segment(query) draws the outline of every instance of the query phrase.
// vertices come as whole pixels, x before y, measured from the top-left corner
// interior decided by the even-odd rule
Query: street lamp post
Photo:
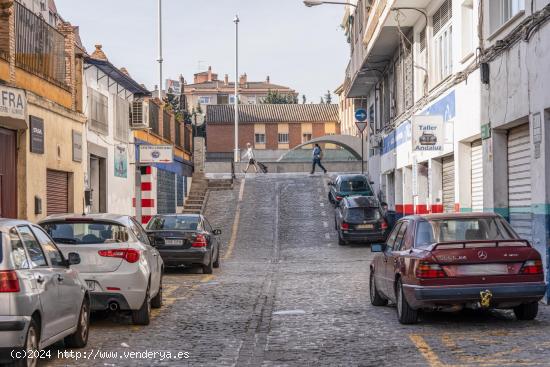
[[[162,0],[158,0],[158,37],[159,57],[157,61],[159,62],[159,83],[158,96],[159,100],[162,100],[162,96],[163,74],[163,70],[162,41]]]
[[[237,14],[234,19],[235,27],[235,87],[234,96],[235,124],[234,128],[235,132],[234,139],[235,139],[234,162],[236,163],[240,161],[240,158],[238,142],[238,133],[239,115],[238,110],[239,98],[238,91],[239,83],[238,85],[239,80],[238,69],[238,27],[240,20]]]
[[[342,5],[348,5],[356,8],[358,6],[356,5],[351,3],[343,2],[327,1],[315,0],[304,0],[303,2],[305,6],[310,7],[317,6],[325,4]]]

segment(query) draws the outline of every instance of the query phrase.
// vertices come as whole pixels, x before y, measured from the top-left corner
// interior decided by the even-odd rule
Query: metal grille
[[[174,138],[176,147],[177,146],[180,147],[182,146],[181,131],[181,124],[180,122],[176,120],[175,123],[175,138]]]
[[[419,34],[420,52],[424,51],[426,47],[426,28],[424,28]]]
[[[167,111],[163,111],[163,137],[168,140],[172,139],[171,138],[171,116]]]
[[[452,17],[452,5],[451,0],[445,0],[441,6],[434,14],[432,18],[433,28],[433,33],[434,35],[438,33],[448,21],[450,21]]]
[[[47,215],[68,213],[68,184],[69,180],[67,172],[56,171],[52,170],[47,170],[47,191],[46,195],[47,203]]]
[[[191,145],[192,133],[190,128],[186,128],[184,131],[184,148],[185,150],[190,152],[191,150]]]
[[[159,107],[154,103],[150,103],[149,106],[149,119],[150,127],[153,133],[160,135],[159,122]]]
[[[177,181],[177,201],[176,205],[180,207],[184,206],[185,189],[184,185],[185,179],[185,177],[180,175],[176,175]]]
[[[444,209],[444,212],[455,212],[454,202],[455,204],[455,181],[454,160],[454,156],[450,156],[442,158],[442,184],[443,196],[442,201]]]
[[[176,213],[176,190],[175,186],[176,180],[175,173],[159,169],[157,171],[157,203],[158,201],[157,210],[158,214],[171,214]]]
[[[65,40],[63,35],[57,30],[24,6],[18,2],[15,2],[15,18],[16,40],[16,65],[25,70],[38,75],[61,86],[66,87],[66,64],[64,51],[65,45]]]
[[[472,211],[477,212],[483,211],[483,165],[482,142],[481,140],[477,140],[471,144],[471,201]]]
[[[108,128],[108,97],[104,95],[98,91],[88,87],[88,103],[90,111],[90,128],[95,131],[99,132],[105,135],[107,135],[109,131]]]

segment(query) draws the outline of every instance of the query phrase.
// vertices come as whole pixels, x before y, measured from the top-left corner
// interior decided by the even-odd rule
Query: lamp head
[[[314,0],[304,0],[303,2],[305,6],[310,7],[317,6],[323,4],[323,2],[322,1]]]

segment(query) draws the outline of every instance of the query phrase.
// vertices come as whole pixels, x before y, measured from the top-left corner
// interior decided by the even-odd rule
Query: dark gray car
[[[39,356],[25,353],[30,350],[40,352],[44,348],[64,338],[66,347],[84,347],[87,343],[88,338],[90,307],[88,292],[85,283],[71,266],[80,263],[79,254],[70,253],[67,260],[42,228],[25,221],[6,219],[0,219],[0,364],[7,362],[23,366],[35,366]]]

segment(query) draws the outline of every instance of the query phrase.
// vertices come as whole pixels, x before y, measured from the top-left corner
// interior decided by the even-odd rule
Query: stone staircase
[[[215,180],[208,180],[203,175],[195,174],[193,178],[190,191],[185,203],[182,213],[185,214],[199,214],[201,213],[208,195],[208,191],[232,190],[233,186],[233,182],[231,179]]]

